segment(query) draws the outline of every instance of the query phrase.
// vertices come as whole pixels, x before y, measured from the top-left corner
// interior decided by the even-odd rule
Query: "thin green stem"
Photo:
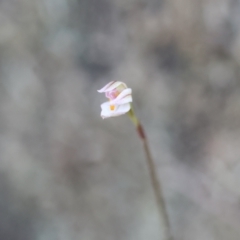
[[[155,166],[149,147],[148,141],[145,134],[144,130],[141,124],[134,113],[132,107],[128,114],[130,118],[136,127],[138,133],[143,143],[143,145],[146,157],[149,173],[151,179],[151,183],[155,194],[160,219],[162,223],[162,226],[164,233],[165,240],[172,240],[171,232],[170,229],[170,225],[168,216],[165,203],[161,189],[160,181],[157,176],[157,172],[156,171]]]

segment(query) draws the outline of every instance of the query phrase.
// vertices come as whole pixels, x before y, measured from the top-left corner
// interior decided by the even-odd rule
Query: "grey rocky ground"
[[[110,81],[117,80],[126,82],[133,90],[134,104],[136,112],[146,129],[161,182],[175,240],[240,240],[240,160],[240,13],[240,2],[235,0],[60,0],[0,0],[0,7],[0,240],[158,240],[161,235],[156,207],[141,144],[127,116],[102,121],[100,117],[100,104],[106,99],[95,91]]]

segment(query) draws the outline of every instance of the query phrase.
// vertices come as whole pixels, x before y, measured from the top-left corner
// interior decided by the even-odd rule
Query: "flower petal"
[[[116,104],[119,105],[132,102],[132,97],[131,92],[132,94],[132,89],[130,88],[126,88],[128,89],[123,90],[115,99],[111,101],[112,104]]]
[[[115,105],[115,106],[114,110],[111,110],[110,106],[112,105],[111,102],[106,102],[102,104],[101,105],[102,110],[101,113],[102,118],[116,117],[117,116],[122,115],[126,113],[130,110],[131,107],[129,103],[121,105]]]
[[[122,84],[125,88],[127,87],[125,83],[118,81],[112,81],[110,82],[101,89],[97,91],[101,93],[103,92],[106,92],[111,91],[116,88]]]

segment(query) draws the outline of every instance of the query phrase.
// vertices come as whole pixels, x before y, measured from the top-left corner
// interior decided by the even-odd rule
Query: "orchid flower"
[[[101,89],[97,91],[104,94],[105,92],[105,96],[110,100],[101,104],[101,106],[102,111],[101,112],[101,116],[103,119],[106,118],[118,116],[122,115],[126,113],[131,109],[132,95],[132,89],[127,87],[128,86],[124,83],[119,81],[111,81]]]
[[[165,237],[164,239],[168,240],[172,239],[169,222],[168,216],[165,205],[164,199],[162,195],[160,183],[158,179],[156,170],[155,165],[150,152],[148,141],[143,128],[140,122],[136,116],[134,112],[131,104],[132,100],[132,89],[127,87],[125,83],[118,81],[111,81],[101,89],[97,91],[104,94],[105,92],[105,96],[110,100],[101,105],[101,116],[103,119],[106,118],[118,116],[127,113],[135,126],[141,140],[142,140],[148,166],[152,185],[153,187],[159,212],[159,215],[162,220],[161,227],[164,233]]]

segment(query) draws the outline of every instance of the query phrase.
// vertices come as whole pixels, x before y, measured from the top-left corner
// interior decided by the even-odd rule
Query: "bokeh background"
[[[174,240],[240,240],[240,234],[240,33],[240,0],[0,0],[0,240],[162,240],[155,201],[141,143],[132,124],[126,116],[104,120],[100,119],[100,104],[106,99],[96,91],[111,80],[125,81],[133,90],[134,107],[146,130],[166,203]]]

